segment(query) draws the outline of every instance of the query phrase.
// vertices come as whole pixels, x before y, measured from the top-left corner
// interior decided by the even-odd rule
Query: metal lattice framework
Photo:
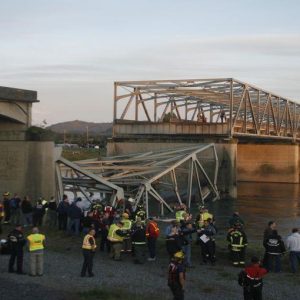
[[[230,137],[248,136],[297,140],[299,139],[300,115],[300,104],[275,94],[256,87],[247,83],[230,78],[212,79],[172,80],[115,82],[114,89],[114,124],[125,124],[129,121],[139,122],[158,123],[166,122],[166,115],[170,114],[167,121],[185,124],[197,123],[197,126],[223,123],[223,119],[227,119],[224,123],[222,133]],[[215,131],[209,130],[210,135],[221,131]],[[199,115],[203,116],[199,123]],[[222,113],[225,117],[221,118]]]
[[[149,216],[149,201],[154,200],[160,204],[160,211],[163,216],[165,207],[171,212],[173,210],[169,202],[182,204],[184,202],[190,208],[193,195],[197,194],[199,200],[203,203],[206,198],[219,199],[219,194],[217,188],[218,164],[218,160],[214,144],[202,144],[187,148],[182,148],[158,152],[150,152],[123,156],[107,157],[102,160],[81,161],[72,163],[62,158],[58,159],[56,172],[57,176],[58,191],[60,191],[60,196],[66,191],[72,191],[75,193],[81,193],[88,199],[88,191],[100,191],[105,193],[110,196],[110,201],[111,205],[116,206],[118,200],[129,197],[134,198],[134,209],[143,201]]]

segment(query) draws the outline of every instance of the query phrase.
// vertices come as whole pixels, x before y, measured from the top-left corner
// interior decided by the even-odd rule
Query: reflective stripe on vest
[[[95,238],[91,235],[87,234],[84,238],[83,242],[82,249],[91,250],[96,248],[97,247],[96,245]],[[93,240],[94,245],[91,244],[89,240],[90,240],[91,237]]]
[[[27,237],[27,238],[29,242],[29,251],[43,250],[44,248],[43,241],[44,243],[45,237],[43,234],[32,234]]]

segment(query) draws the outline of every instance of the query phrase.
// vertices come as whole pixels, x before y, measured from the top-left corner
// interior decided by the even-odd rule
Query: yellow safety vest
[[[37,234],[32,234],[27,237],[27,238],[29,242],[29,250],[30,252],[38,250],[43,250],[44,248],[43,242],[44,242],[45,238],[46,237],[42,234],[35,233]]]
[[[122,219],[123,225],[122,229],[126,230],[130,230],[132,226],[132,222],[128,219]]]
[[[179,223],[181,220],[184,220],[184,214],[185,214],[187,213],[183,210],[179,210],[181,211],[177,211],[176,214],[176,219]]]
[[[125,238],[120,236],[115,232],[120,229],[116,224],[112,224],[109,229],[108,238],[111,242],[123,242],[124,239]]]
[[[94,236],[93,236],[89,234],[87,234],[84,238],[83,242],[82,249],[92,250],[96,249],[97,245],[96,247],[96,242]],[[90,238],[92,238],[94,243],[93,246],[90,242]]]

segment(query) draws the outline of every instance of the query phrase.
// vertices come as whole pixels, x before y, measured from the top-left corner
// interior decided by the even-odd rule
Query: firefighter
[[[26,243],[26,240],[23,234],[23,229],[21,225],[16,225],[15,229],[11,232],[10,232],[8,236],[9,246],[11,250],[11,255],[9,261],[9,266],[8,271],[11,273],[15,272],[14,271],[14,266],[16,258],[17,260],[17,274],[25,274],[23,271],[23,249]]]
[[[110,226],[108,235],[107,239],[109,240],[111,244],[111,248],[110,257],[116,261],[120,261],[121,259],[121,252],[123,245],[123,243],[124,237],[128,234],[122,230],[124,224],[123,223],[120,219],[116,219],[114,224]]]
[[[131,231],[131,236],[134,253],[134,263],[139,264],[143,264],[145,261],[146,232],[145,227],[141,220],[141,219],[138,218],[135,225],[133,227]]]
[[[145,226],[147,215],[146,217],[146,212],[143,206],[144,205],[139,205],[137,208],[137,210],[135,214],[135,220],[136,222],[139,217],[141,221]]]
[[[243,288],[244,300],[261,300],[262,298],[262,294],[263,282],[262,278],[267,274],[267,270],[266,269],[261,267],[259,259],[256,257],[252,257],[251,261],[251,265],[245,268],[244,270],[239,273],[238,282]]]
[[[247,239],[246,235],[239,225],[235,225],[233,229],[230,229],[227,235],[227,240],[229,243],[229,247],[233,266],[237,266],[241,265],[241,266],[245,265],[245,252],[247,244]]]
[[[183,263],[184,257],[184,253],[181,251],[179,251],[175,253],[173,258],[169,265],[168,276],[168,285],[173,293],[174,299],[179,300],[184,300],[185,275],[185,268]]]
[[[88,233],[84,238],[82,246],[82,248],[84,260],[82,267],[81,273],[81,277],[85,277],[86,273],[87,270],[90,278],[94,276],[93,271],[93,260],[96,248],[95,233],[95,229],[91,228]]]
[[[129,234],[132,227],[132,223],[130,219],[129,218],[129,214],[127,213],[123,213],[122,216],[123,227],[122,228],[123,231],[127,231]],[[131,242],[130,235],[126,236],[125,235],[123,242],[123,251],[126,252],[131,252]]]

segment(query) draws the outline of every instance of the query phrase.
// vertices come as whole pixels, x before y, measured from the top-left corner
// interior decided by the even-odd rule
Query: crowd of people
[[[111,259],[118,261],[122,259],[122,253],[130,253],[135,264],[144,264],[147,260],[151,262],[156,260],[157,254],[156,246],[158,237],[162,236],[157,221],[152,218],[148,218],[144,206],[140,205],[134,210],[133,199],[121,200],[116,208],[99,200],[92,201],[88,210],[84,211],[81,203],[83,199],[77,198],[71,203],[66,194],[58,204],[53,197],[48,202],[41,197],[33,205],[27,196],[22,201],[16,193],[11,198],[9,193],[4,193],[0,206],[0,224],[15,224],[15,229],[9,233],[8,238],[10,249],[9,272],[15,272],[14,265],[17,260],[16,274],[23,274],[23,248],[27,243],[30,253],[30,276],[43,276],[43,254],[45,243],[45,236],[39,232],[39,228],[45,225],[64,231],[69,235],[79,236],[82,232],[84,236],[82,245],[83,261],[80,275],[93,277],[93,260],[97,247],[97,241],[100,240],[100,251],[107,251]],[[192,246],[194,242],[199,246],[201,253],[201,264],[216,265],[216,236],[218,231],[215,218],[205,207],[201,206],[195,218],[189,213],[185,205],[175,207],[176,213],[173,220],[166,226],[163,237],[170,262],[169,269],[168,284],[173,294],[175,299],[184,299],[185,272],[187,268],[192,268],[196,265],[192,261]],[[245,268],[246,250],[248,242],[245,230],[245,223],[238,212],[234,212],[228,223],[227,239],[232,265],[244,268],[239,277],[239,284],[243,286],[245,299],[261,299],[262,291],[262,277],[268,272],[282,272],[281,260],[284,253],[289,251],[291,271],[296,273],[300,259],[300,235],[295,227],[285,241],[278,234],[275,221],[270,221],[263,235],[263,245],[265,249],[265,254],[261,262],[257,257],[252,257],[252,264]],[[26,239],[22,233],[25,226],[32,226],[32,232]]]

